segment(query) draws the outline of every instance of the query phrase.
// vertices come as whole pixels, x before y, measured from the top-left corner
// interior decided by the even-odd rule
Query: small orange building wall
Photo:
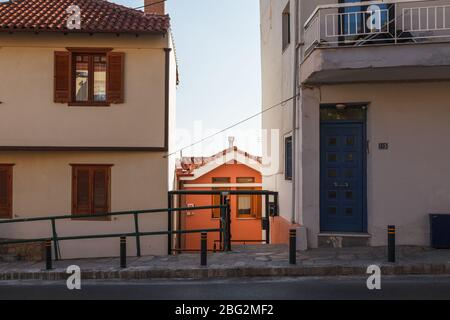
[[[273,244],[289,244],[289,232],[290,230],[299,226],[298,224],[293,224],[291,223],[287,220],[280,216],[276,216],[278,217],[271,217],[270,220],[270,238],[271,236],[270,243]]]
[[[201,188],[183,187],[183,184],[211,184],[213,178],[229,177],[231,185],[236,183],[238,177],[255,177],[255,183],[262,183],[261,173],[245,165],[238,163],[232,163],[230,164],[225,164],[211,171],[195,180],[187,181],[181,181],[180,186],[180,190],[211,190],[211,188]],[[233,245],[235,240],[257,240],[262,241],[262,227],[260,218],[237,218],[237,196],[231,196],[231,230]],[[220,220],[212,217],[212,209],[193,211],[189,214],[184,213],[180,215],[182,229],[190,230],[201,229],[212,229],[220,227]],[[181,201],[181,205],[208,206],[212,205],[213,200],[211,195],[183,195]],[[200,234],[188,234],[181,237],[181,249],[186,250],[200,250]],[[208,233],[208,249],[213,251],[214,245],[214,241],[220,239],[219,233]],[[217,249],[221,248],[218,241]],[[232,187],[231,190],[236,190],[236,187]],[[259,186],[256,190],[262,190]]]

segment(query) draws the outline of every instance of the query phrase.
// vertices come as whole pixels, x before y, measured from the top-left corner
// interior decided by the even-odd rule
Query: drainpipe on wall
[[[295,12],[294,33],[294,66],[293,96],[295,97],[293,100],[293,104],[292,145],[292,206],[292,210],[291,223],[294,224],[296,223],[296,201],[297,197],[296,192],[296,185],[297,179],[296,175],[297,169],[296,171],[297,147],[297,99],[298,69],[298,56],[299,48],[298,44],[299,37],[298,33],[299,29],[299,0],[295,0],[294,7]]]

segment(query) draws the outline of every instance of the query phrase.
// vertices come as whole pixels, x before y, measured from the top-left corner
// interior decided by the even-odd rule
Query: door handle
[[[341,184],[337,182],[336,182],[333,184],[335,188],[349,188],[350,184],[349,186],[349,183],[341,183]]]

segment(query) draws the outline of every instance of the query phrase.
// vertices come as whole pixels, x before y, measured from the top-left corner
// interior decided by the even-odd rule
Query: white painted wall
[[[261,14],[261,39],[262,61],[262,102],[264,107],[269,107],[293,96],[294,58],[295,46],[293,37],[294,33],[294,1],[282,0],[260,0]],[[267,131],[263,137],[263,145],[269,146],[270,150],[265,154],[264,167],[268,166],[269,161],[272,165],[269,171],[263,170],[263,188],[269,190],[275,190],[279,192],[280,200],[280,215],[288,221],[291,221],[292,213],[292,182],[284,179],[284,138],[292,133],[292,101],[284,105],[264,113],[262,119],[262,128]],[[292,20],[291,27],[291,43],[283,52],[282,45],[282,13],[289,2]],[[271,139],[272,129],[275,138]]]
[[[44,34],[16,33],[12,35],[3,32],[0,36],[0,68],[2,75],[0,88],[0,146],[43,146],[160,147],[164,146],[165,112],[165,49],[169,45],[166,38],[158,36],[106,35],[96,34],[92,36],[85,34]],[[54,103],[54,51],[65,51],[67,47],[93,47],[112,48],[116,51],[125,53],[124,87],[125,93],[125,104],[113,104],[109,107],[70,107],[66,104]]]
[[[304,221],[309,230],[309,241],[312,246],[317,245],[317,235],[319,231],[319,166],[320,162],[319,123],[319,98],[321,103],[354,102],[368,102],[367,138],[369,142],[368,166],[367,170],[368,186],[368,232],[372,235],[371,246],[386,245],[386,229],[388,224],[397,225],[397,244],[402,245],[429,245],[429,232],[428,213],[450,213],[450,172],[447,167],[450,160],[450,101],[449,82],[420,82],[414,83],[356,84],[325,86],[306,92],[303,102],[303,174],[304,178],[303,209]],[[389,150],[378,150],[378,143],[389,143]]]
[[[71,215],[72,175],[72,164],[92,163],[99,164],[113,164],[111,171],[111,211],[115,212],[119,211],[142,210],[167,207],[167,163],[163,153],[81,152],[1,152],[0,163],[14,163],[13,172],[13,214],[15,218],[67,215]],[[134,232],[133,216],[114,217],[111,221],[80,221],[66,220],[57,222],[57,231],[59,236],[90,235],[111,233]],[[99,240],[78,240],[61,242],[62,258],[108,257],[119,255],[119,238]],[[0,225],[0,238],[22,239],[47,237],[51,236],[50,222],[31,222],[27,223]],[[140,217],[140,231],[161,231],[167,229],[167,214],[146,214]],[[142,254],[166,254],[167,236],[151,236],[142,239]],[[129,237],[128,242],[130,256],[135,254],[135,240]]]
[[[173,46],[169,37],[155,36],[108,35],[58,34],[2,33],[0,37],[0,67],[2,77],[0,89],[0,146],[27,146],[164,147],[165,119],[165,48]],[[111,180],[111,211],[124,211],[167,207],[167,192],[173,179],[174,158],[167,159],[164,152],[1,152],[0,163],[13,163],[13,216],[19,218],[58,215],[67,215],[71,213],[72,176],[70,164],[113,164]],[[125,53],[125,103],[103,108],[73,107],[53,103],[53,52],[67,47],[106,47]],[[130,232],[134,230],[133,217],[118,217],[109,222],[64,220],[56,224],[59,236]],[[119,239],[61,241],[62,258],[115,256],[119,254]],[[50,223],[38,222],[28,224],[0,225],[0,238],[23,238],[46,237],[51,235]],[[173,50],[170,57],[169,149],[173,146],[175,124],[176,86],[176,62]],[[140,220],[141,231],[167,231],[167,213],[144,215]],[[142,254],[167,254],[167,236],[142,238]],[[135,254],[135,241],[131,237],[128,241],[129,254]]]
[[[395,223],[398,227],[398,244],[429,245],[428,212],[450,212],[450,181],[446,167],[450,159],[448,138],[450,134],[450,103],[449,82],[409,82],[308,86],[302,88],[298,109],[299,131],[297,142],[296,166],[297,170],[297,221],[308,228],[308,245],[316,248],[319,229],[319,208],[320,148],[319,132],[320,126],[319,107],[321,103],[369,102],[368,117],[368,137],[371,149],[368,159],[368,225],[372,245],[386,245],[386,225]],[[283,53],[281,46],[281,30],[282,12],[288,0],[260,0],[261,10],[261,31],[263,106],[270,106],[292,96],[294,51],[293,44]],[[283,107],[273,109],[263,115],[262,128],[269,130],[279,130],[279,149],[272,148],[272,154],[265,155],[263,160],[266,164],[270,157],[278,152],[280,167],[274,173],[263,175],[264,188],[280,191],[281,216],[290,221],[292,209],[291,182],[284,180],[284,150],[283,136],[292,133],[292,104],[288,103]],[[337,3],[337,0],[299,0],[300,30],[299,47],[303,50],[303,25],[317,5]],[[391,147],[388,151],[376,150],[378,142],[389,142]],[[295,0],[291,0],[292,29],[295,24],[293,7]]]

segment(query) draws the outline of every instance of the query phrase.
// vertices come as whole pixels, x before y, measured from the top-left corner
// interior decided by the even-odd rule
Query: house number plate
[[[379,150],[388,150],[389,148],[389,144],[387,143],[379,143]]]

